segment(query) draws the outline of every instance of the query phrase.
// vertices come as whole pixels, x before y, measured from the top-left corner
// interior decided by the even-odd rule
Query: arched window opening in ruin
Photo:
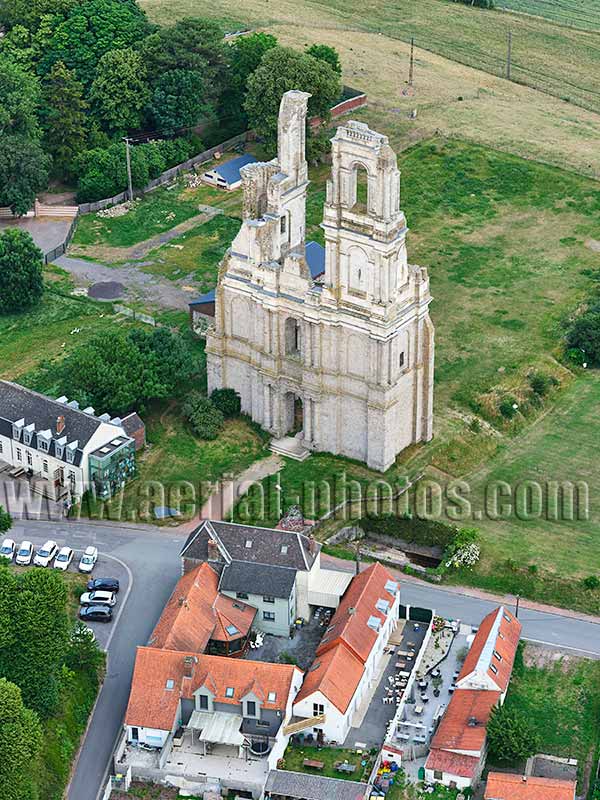
[[[366,169],[360,165],[356,165],[354,172],[354,201],[353,210],[363,213],[368,211],[369,190],[368,181],[368,174]]]
[[[285,351],[287,355],[298,356],[301,354],[301,329],[299,321],[297,319],[290,317],[285,321]]]

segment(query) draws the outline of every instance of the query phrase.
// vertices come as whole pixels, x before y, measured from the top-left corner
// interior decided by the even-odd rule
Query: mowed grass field
[[[496,4],[496,8],[543,17],[558,24],[575,27],[584,30],[591,30],[596,31],[600,30],[600,8],[595,0],[561,0],[557,3],[552,0],[500,0]]]

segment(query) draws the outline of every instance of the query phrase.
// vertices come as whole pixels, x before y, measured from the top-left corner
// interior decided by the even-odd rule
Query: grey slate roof
[[[208,558],[208,540],[214,538],[225,554],[222,559],[229,561],[239,561],[266,565],[290,567],[297,570],[307,570],[311,568],[317,554],[319,545],[313,541],[311,553],[311,541],[308,536],[294,532],[216,521],[205,520],[188,538],[179,555],[205,562]],[[252,543],[250,547],[245,546],[248,541]]]
[[[325,270],[325,249],[322,245],[315,241],[310,241],[306,243],[305,252],[305,256],[310,272],[312,278],[314,279],[324,274]]]
[[[215,302],[216,296],[216,289],[213,289],[203,295],[192,301],[188,304],[191,308],[197,305],[202,305]]]
[[[363,800],[367,791],[367,784],[341,779],[328,778],[323,776],[313,775],[282,770],[271,770],[268,775],[265,787],[265,791],[268,797],[270,793],[283,796],[297,800]]]
[[[267,595],[285,599],[289,598],[295,583],[296,570],[292,568],[250,563],[246,563],[242,561],[233,561],[229,564],[224,566],[219,586],[220,591],[237,592],[260,595]]]

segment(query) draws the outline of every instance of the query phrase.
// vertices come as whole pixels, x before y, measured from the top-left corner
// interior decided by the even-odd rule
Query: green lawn
[[[372,765],[372,760],[368,755],[358,754],[350,749],[330,747],[317,748],[316,746],[289,744],[284,754],[285,770],[321,775],[326,777],[360,781],[367,777]],[[346,762],[356,766],[355,772],[351,774],[335,770],[335,762]],[[303,766],[304,759],[315,760],[324,763],[324,768],[320,770]]]
[[[507,707],[518,709],[534,722],[543,744],[542,752],[565,758],[576,758],[579,763],[579,791],[582,791],[581,778],[584,770],[600,744],[600,662],[568,657],[553,662],[548,658],[540,660],[535,648],[527,647],[524,652],[520,649],[516,661],[506,701]]]
[[[583,30],[600,31],[600,8],[596,0],[561,0],[561,2],[550,2],[546,0],[498,0],[496,7],[504,9],[539,16],[562,25],[575,27]]]

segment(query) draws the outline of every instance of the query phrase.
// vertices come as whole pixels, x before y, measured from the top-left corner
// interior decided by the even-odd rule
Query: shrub
[[[499,412],[504,418],[509,420],[514,418],[517,412],[518,408],[518,404],[515,397],[510,396],[506,396],[500,403],[498,407]]]
[[[586,589],[591,590],[596,590],[600,588],[600,578],[595,575],[590,575],[583,580],[583,583]]]
[[[0,505],[0,533],[4,533],[8,531],[12,526],[12,519],[9,513]]]
[[[524,761],[538,750],[539,737],[531,719],[515,709],[504,705],[493,709],[487,728],[490,754],[501,763],[511,764],[517,762]]]
[[[230,418],[239,415],[241,411],[241,400],[240,395],[233,389],[227,387],[222,389],[215,389],[210,396],[210,400],[215,407],[220,410],[225,418]]]
[[[28,232],[22,229],[8,227],[0,235],[0,314],[25,310],[36,305],[41,299],[43,292],[43,255]]]
[[[595,365],[600,365],[600,307],[596,305],[575,319],[567,332],[566,341],[569,356],[572,349],[583,351],[578,359],[581,358],[581,363],[588,362]]]
[[[184,414],[190,423],[192,429],[197,436],[203,439],[212,440],[216,439],[223,426],[224,417],[221,411],[213,405],[211,401],[199,392],[193,392],[188,397],[182,409]]]
[[[535,371],[529,374],[528,378],[530,386],[535,395],[542,397],[548,393],[552,382],[549,376],[544,373]]]

